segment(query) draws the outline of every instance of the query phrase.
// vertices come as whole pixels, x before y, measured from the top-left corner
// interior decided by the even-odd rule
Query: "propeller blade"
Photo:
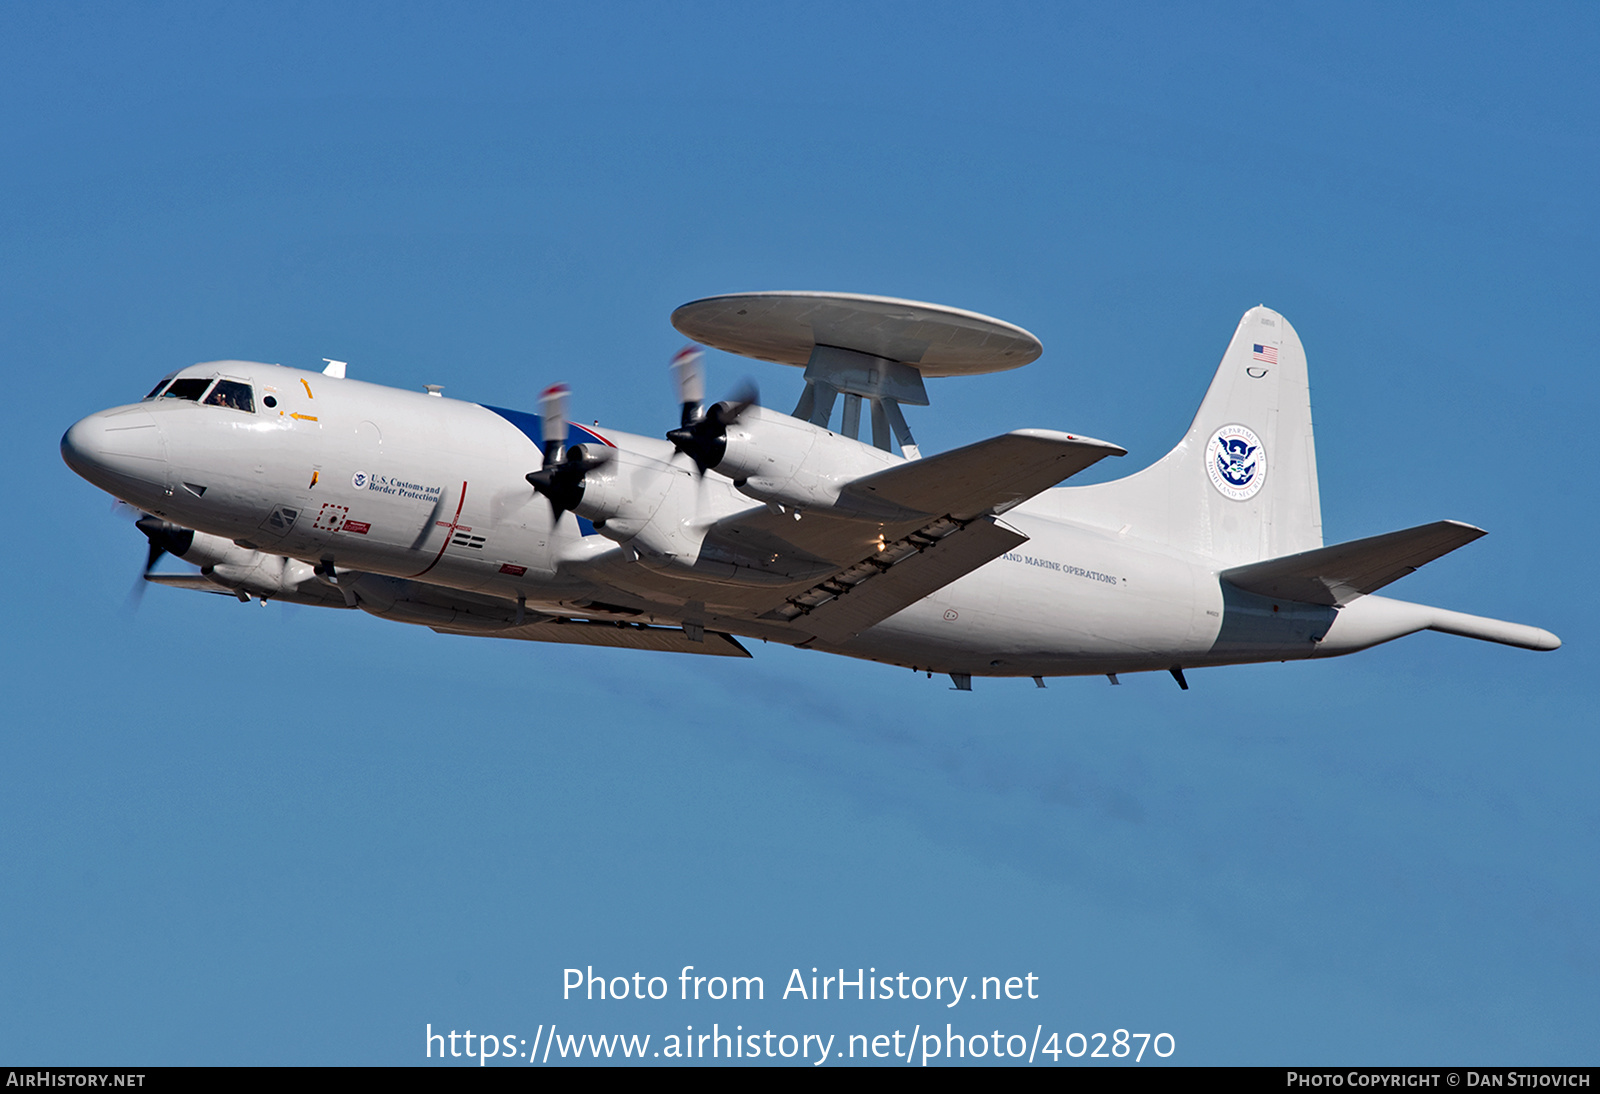
[[[149,542],[149,557],[146,567],[147,572],[163,554],[171,553],[181,557],[189,550],[193,543],[195,531],[147,514],[135,522],[135,526],[144,534]]]
[[[735,390],[732,398],[719,405],[729,408],[723,413],[724,424],[734,424],[751,406],[759,405],[759,391],[754,381],[746,376]]]
[[[570,387],[559,383],[549,386],[539,397],[539,411],[542,420],[543,450],[543,463],[541,468],[524,476],[527,482],[551,503],[554,521],[558,521],[564,513],[575,510],[584,495],[584,475],[610,461],[609,452],[591,453],[586,445],[567,446],[569,431],[567,416],[570,399]]]
[[[703,415],[666,434],[667,439],[672,442],[676,451],[689,456],[702,476],[721,461],[726,452],[726,430],[729,425],[735,424],[750,407],[758,404],[758,393],[752,381],[744,380],[733,399],[716,403]]]
[[[148,546],[146,563],[129,596],[127,605],[130,610],[137,610],[141,603],[148,576],[162,557],[169,553],[182,557],[193,544],[194,531],[144,513],[133,523],[147,538]]]
[[[559,460],[566,447],[568,432],[567,413],[571,390],[567,385],[558,383],[547,388],[539,397],[539,411],[542,421],[544,468],[552,468]]]
[[[127,610],[136,611],[142,604],[143,595],[148,584],[148,577],[161,557],[168,553],[165,548],[158,546],[153,540],[149,545],[145,564],[130,590],[126,604]]]
[[[686,428],[701,417],[705,386],[704,379],[703,352],[693,344],[686,346],[675,354],[671,363],[677,395],[682,408],[680,425]]]

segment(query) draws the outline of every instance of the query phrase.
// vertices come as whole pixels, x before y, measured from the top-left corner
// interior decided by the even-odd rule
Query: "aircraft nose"
[[[71,426],[61,440],[62,457],[71,469],[93,484],[122,497],[129,488],[142,493],[151,488],[164,488],[166,473],[165,439],[153,415],[141,407],[128,407],[90,415]]]

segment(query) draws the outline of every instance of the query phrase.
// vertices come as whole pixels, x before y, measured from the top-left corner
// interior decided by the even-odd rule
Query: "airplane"
[[[136,510],[150,549],[144,581],[173,587],[350,610],[452,634],[749,658],[744,637],[948,675],[956,691],[971,691],[973,677],[1034,678],[1167,672],[1187,691],[1186,669],[1343,655],[1426,629],[1541,651],[1561,645],[1550,631],[1375,595],[1393,581],[1486,533],[1450,519],[1324,546],[1305,352],[1291,324],[1263,305],[1244,313],[1189,429],[1167,455],[1127,478],[1078,487],[1059,484],[1124,448],[1077,433],[1026,427],[937,454],[922,455],[900,407],[929,405],[925,380],[1021,368],[1043,353],[1039,340],[1019,326],[965,310],[895,298],[824,292],[756,292],[707,297],[678,307],[671,322],[696,344],[804,369],[805,388],[793,415],[760,406],[753,391],[704,407],[704,369],[695,344],[674,358],[680,424],[661,437],[569,423],[569,389],[552,385],[533,414],[357,381],[334,359],[320,371],[228,359],[197,364],[166,375],[142,401],[91,414],[67,429],[60,450],[73,471]],[[197,572],[156,572],[165,553],[200,567]],[[865,400],[872,441],[859,439]]]

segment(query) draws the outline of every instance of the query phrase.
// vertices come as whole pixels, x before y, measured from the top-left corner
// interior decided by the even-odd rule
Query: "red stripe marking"
[[[597,432],[594,428],[581,426],[577,423],[568,423],[571,427],[593,438],[609,447],[616,448],[617,446],[611,441]]]
[[[445,551],[450,544],[451,538],[459,524],[461,514],[467,490],[467,481],[463,482],[456,512],[452,520],[448,525],[444,525],[447,529],[444,539],[444,542],[435,558],[426,568],[411,576],[415,578],[423,576],[436,566]],[[435,522],[442,525],[443,522]]]

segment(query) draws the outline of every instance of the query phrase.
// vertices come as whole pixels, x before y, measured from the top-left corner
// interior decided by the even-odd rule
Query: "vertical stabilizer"
[[[1118,481],[1057,491],[1061,515],[1215,559],[1222,565],[1237,565],[1322,547],[1322,531],[1305,353],[1296,332],[1281,315],[1261,305],[1243,316],[1187,434],[1164,458],[1140,472]]]

